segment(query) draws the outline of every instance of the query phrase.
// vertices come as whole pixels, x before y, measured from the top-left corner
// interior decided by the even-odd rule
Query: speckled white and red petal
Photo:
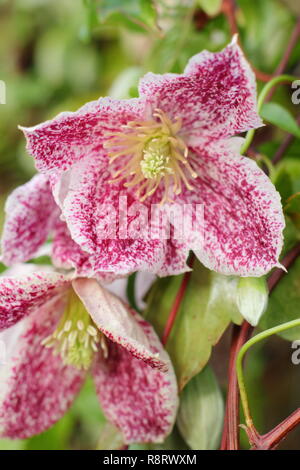
[[[127,198],[128,209],[135,201],[132,195],[124,188],[122,183],[110,185],[111,173],[107,170],[103,170],[97,160],[85,159],[80,162],[62,176],[60,186],[65,187],[64,197],[61,196],[59,200],[63,214],[73,239],[85,252],[89,253],[89,261],[92,265],[94,272],[110,271],[120,274],[127,274],[136,270],[156,272],[162,263],[166,247],[164,240],[152,239],[149,234],[138,238],[131,238],[127,235],[121,238],[120,214],[119,205],[123,197]],[[129,213],[126,225],[127,234],[130,233],[130,227],[134,219]],[[151,201],[145,201],[145,207],[147,208]],[[111,234],[105,231],[105,227],[111,230]],[[134,216],[138,218],[138,213]]]
[[[59,209],[54,201],[47,177],[44,175],[35,175],[33,179],[24,185],[19,187],[8,197],[5,208],[6,216],[1,245],[2,251],[2,261],[9,266],[16,263],[26,261],[33,257],[42,244],[45,242],[59,214]]]
[[[204,51],[191,58],[183,74],[171,74],[159,75],[148,73],[141,79],[139,89],[140,95],[148,101],[154,107],[158,107],[173,117],[181,117],[183,126],[181,133],[187,143],[194,144],[199,141],[205,141],[232,136],[249,129],[259,127],[263,124],[257,113],[256,106],[256,86],[255,77],[234,38],[231,44],[218,54]]]
[[[55,226],[52,247],[52,261],[56,268],[68,269],[75,268],[78,275],[83,277],[91,275],[92,271],[91,265],[89,261],[89,255],[81,250],[81,249],[74,241],[71,237],[65,222],[58,220]]]
[[[194,245],[194,252],[205,266],[224,274],[230,274],[244,276],[260,276],[265,274],[272,268],[278,264],[278,258],[282,248],[283,240],[282,232],[285,225],[279,194],[269,179],[253,160],[240,155],[240,149],[243,139],[239,138],[233,138],[229,140],[220,141],[196,149],[200,176],[194,181],[196,191],[186,191],[179,196],[181,203],[204,204],[204,245],[198,249]]]
[[[149,324],[143,320],[136,314],[133,314],[135,319],[147,338],[152,350],[158,353],[168,365],[168,372],[163,372],[136,358],[120,345],[107,340],[108,350],[108,356],[105,360],[100,352],[92,370],[98,396],[103,410],[108,419],[121,430],[126,444],[144,442],[162,442],[172,430],[176,417],[178,405],[178,394],[176,378],[168,356]]]
[[[189,252],[192,246],[186,242],[188,241],[171,238],[167,240],[166,247],[165,257],[161,266],[157,273],[161,277],[181,274],[191,270],[187,263],[188,256]]]
[[[17,278],[13,277],[0,277],[0,330],[5,329],[13,325],[24,317],[28,316],[47,302],[46,301],[67,289],[70,285],[70,281],[68,277],[58,273],[48,272],[39,273],[37,272],[29,275]]]
[[[151,366],[163,370],[167,370],[169,363],[164,356],[160,356],[158,347],[159,341],[150,325],[146,322],[135,312],[126,305],[116,296],[104,288],[94,279],[82,279],[73,280],[72,284],[74,290],[81,300],[97,326],[104,334],[108,338],[121,346],[137,358],[142,360]]]
[[[96,272],[92,267],[90,260],[90,255],[82,250],[79,245],[77,245],[71,237],[69,231],[65,222],[59,220],[54,229],[54,236],[52,246],[52,261],[55,267],[59,269],[75,269],[74,277],[86,277],[88,278],[93,277],[104,283],[109,283],[123,276],[121,276],[113,272]]]
[[[205,51],[191,59],[183,74],[147,75],[140,81],[140,99],[118,101],[107,98],[88,104],[75,113],[63,113],[53,120],[30,129],[25,129],[29,151],[35,156],[37,167],[42,171],[51,171],[53,193],[68,227],[71,237],[88,256],[92,272],[112,272],[121,275],[140,270],[162,274],[177,274],[187,270],[186,257],[189,249],[193,249],[205,265],[222,273],[247,276],[262,275],[277,264],[282,242],[283,217],[278,196],[272,184],[254,164],[232,150],[232,141],[223,139],[262,124],[256,110],[256,93],[254,76],[235,40],[222,51],[215,54]],[[200,173],[194,183],[195,191],[185,188],[175,201],[179,203],[204,203],[205,229],[205,245],[199,248],[201,235],[193,233],[184,243],[144,237],[134,238],[102,235],[106,217],[103,213],[103,204],[109,205],[119,214],[118,204],[121,196],[127,196],[129,205],[136,200],[135,192],[124,187],[123,182],[110,184],[111,172],[108,155],[104,152],[105,130],[120,131],[120,126],[131,121],[150,119],[156,107],[160,108],[171,120],[178,116],[182,121],[182,128],[177,132],[189,148],[189,164]],[[147,198],[145,202],[146,207],[161,200],[162,180],[154,195]],[[121,171],[130,156],[125,155],[123,160],[118,158],[115,162]]]
[[[41,341],[52,333],[65,307],[64,297],[56,296],[33,313],[30,317],[25,319],[13,328],[17,337],[13,339],[12,349],[6,360],[6,364],[0,368],[0,378],[1,382],[0,395],[0,433],[1,437],[18,438],[26,438],[42,432],[51,426],[64,415],[84,381],[86,373],[71,366],[64,365],[60,357],[53,354],[53,350],[41,345]]]
[[[65,112],[60,114],[54,119],[30,128],[21,128],[27,139],[27,149],[29,153],[35,157],[36,165],[41,172],[52,170],[63,171],[68,169],[76,162],[88,155],[91,157],[98,157],[103,145],[106,131],[119,131],[121,126],[129,121],[144,119],[145,111],[145,101],[141,99],[119,100],[115,100],[111,98],[100,98],[99,100],[88,103],[75,112]]]

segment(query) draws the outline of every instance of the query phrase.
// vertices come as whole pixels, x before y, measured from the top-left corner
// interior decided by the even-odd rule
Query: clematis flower
[[[52,120],[31,128],[23,128],[27,141],[28,151],[34,156],[37,168],[47,178],[71,237],[88,258],[92,272],[109,272],[124,274],[134,271],[149,271],[163,275],[177,274],[189,270],[186,261],[189,250],[193,250],[204,265],[221,273],[245,276],[261,276],[278,264],[278,259],[282,246],[283,215],[279,196],[271,182],[254,161],[240,155],[240,148],[244,140],[236,135],[262,125],[256,110],[256,93],[255,78],[234,38],[231,44],[219,53],[203,52],[191,58],[183,74],[156,75],[149,72],[139,83],[139,98],[128,100],[101,99],[87,104],[75,112],[62,113]],[[106,218],[103,207],[108,204],[111,212],[120,213],[120,199],[124,197],[130,207],[137,203],[142,204],[149,211],[155,204],[165,208],[169,205],[188,206],[192,219],[196,224],[186,231],[182,239],[174,237],[174,232],[181,216],[169,217],[167,221],[171,226],[170,238],[152,237],[144,231],[140,237],[102,236]],[[195,207],[204,204],[204,222],[196,222]],[[126,225],[142,223],[139,214],[132,212]],[[37,232],[46,230],[46,225],[37,223],[34,228]],[[166,223],[160,221],[157,228],[159,234]],[[13,256],[8,248],[6,256]]]
[[[22,277],[0,277],[0,338],[7,347],[6,365],[0,368],[0,435],[12,438],[26,438],[43,431],[59,420],[69,407],[82,385],[89,371],[93,376],[98,397],[105,415],[121,430],[125,442],[161,442],[170,432],[174,423],[178,404],[176,379],[168,356],[151,326],[114,294],[105,289],[95,279],[75,278],[53,272],[35,272]]]

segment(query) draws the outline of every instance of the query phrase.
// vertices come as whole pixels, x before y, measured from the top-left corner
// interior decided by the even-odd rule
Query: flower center
[[[53,352],[60,355],[65,364],[72,365],[80,369],[88,369],[92,362],[94,355],[98,350],[99,344],[102,350],[104,358],[108,356],[108,351],[104,335],[98,330],[84,306],[72,290],[69,296],[67,307],[58,324],[54,332],[43,340],[41,344],[48,348],[53,348]]]
[[[198,176],[188,160],[188,149],[185,143],[179,135],[181,127],[181,120],[176,117],[173,121],[162,111],[156,108],[152,120],[140,122],[132,121],[121,127],[123,131],[107,133],[108,140],[104,143],[114,168],[112,183],[126,179],[124,186],[129,187],[136,187],[136,196],[141,201],[152,195],[159,186],[163,186],[163,194],[161,203],[166,202],[172,202],[171,193],[180,195],[183,185],[190,190],[194,190],[190,180]]]

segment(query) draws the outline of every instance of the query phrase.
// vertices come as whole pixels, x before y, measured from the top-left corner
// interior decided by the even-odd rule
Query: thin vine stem
[[[249,349],[251,347],[261,341],[273,335],[281,332],[295,327],[300,326],[300,317],[299,319],[293,320],[274,327],[264,331],[256,335],[246,342],[241,348],[238,353],[236,363],[236,370],[241,400],[242,405],[245,417],[247,427],[253,428],[253,423],[250,411],[246,390],[242,364],[245,355]]]
[[[257,112],[260,113],[261,109],[271,90],[276,86],[282,83],[287,83],[295,81],[297,77],[290,75],[285,74],[283,75],[277,76],[273,78],[267,83],[264,86],[258,98],[257,107]],[[252,142],[255,133],[255,129],[251,129],[251,130],[247,132],[244,143],[241,149],[242,154],[246,153],[248,149]]]

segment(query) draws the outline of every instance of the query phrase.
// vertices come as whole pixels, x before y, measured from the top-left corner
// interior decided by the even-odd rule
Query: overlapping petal
[[[111,98],[100,98],[99,100],[88,103],[75,112],[65,112],[60,114],[54,119],[30,128],[22,128],[27,139],[27,149],[29,153],[35,157],[36,165],[39,170],[43,172],[51,170],[63,171],[69,168],[75,163],[88,155],[91,157],[98,157],[107,131],[119,131],[121,126],[131,120],[141,119],[145,112],[145,102],[139,99],[123,100],[115,100]]]
[[[51,298],[61,293],[68,288],[70,281],[68,277],[58,273],[48,272],[37,272],[26,276],[20,277],[0,277],[0,330],[5,329],[13,325],[23,318],[27,316],[43,305]]]
[[[68,185],[63,198],[60,199],[61,209],[73,239],[84,251],[90,254],[89,259],[95,272],[108,271],[123,274],[139,270],[145,270],[155,272],[162,263],[165,250],[165,242],[158,239],[151,239],[150,235],[145,235],[141,233],[135,238],[130,238],[130,228],[134,219],[138,219],[139,213],[127,218],[124,224],[121,220],[123,210],[122,206],[124,199],[127,207],[131,206],[135,200],[124,188],[122,183],[110,184],[111,175],[107,169],[103,170],[98,160],[84,159],[61,177],[60,186]]]
[[[54,236],[52,246],[52,261],[55,267],[59,269],[68,269],[75,268],[75,275],[81,277],[94,277],[104,283],[109,283],[123,276],[121,276],[113,272],[105,271],[107,272],[99,272],[94,270],[90,261],[90,255],[82,250],[79,245],[77,245],[71,237],[69,231],[65,222],[59,220],[56,225],[54,231]]]
[[[160,354],[169,365],[168,372],[162,372],[135,358],[125,349],[118,344],[108,341],[108,356],[104,361],[100,352],[98,359],[93,368],[93,374],[98,396],[105,414],[122,432],[126,443],[143,442],[162,442],[171,431],[175,421],[178,404],[177,387],[176,378],[168,357],[150,326],[138,317],[139,328],[142,328],[153,350]]]
[[[240,156],[240,146],[244,139],[235,138],[211,144],[205,147],[194,149],[197,153],[198,169],[200,175],[195,181],[196,191],[186,191],[181,197],[181,201],[196,204],[204,204],[204,243],[202,247],[194,247],[194,251],[205,266],[224,274],[232,274],[244,276],[261,276],[278,264],[278,259],[283,243],[282,231],[285,224],[280,201],[280,197],[275,188],[269,179],[253,160]]]
[[[183,126],[182,132],[185,140],[192,144],[200,140],[205,140],[229,137],[252,128],[260,127],[262,122],[257,113],[256,106],[256,90],[255,77],[234,38],[231,44],[219,53],[204,51],[191,58],[183,74],[172,74],[158,75],[149,73],[141,80],[139,89],[140,95],[149,101],[153,108],[157,107],[168,113],[172,118],[181,117]]]
[[[91,265],[89,261],[88,254],[83,252],[77,244],[72,240],[65,222],[58,220],[54,230],[54,236],[52,246],[52,261],[57,268],[62,268],[66,269],[75,268],[78,275],[81,276],[85,276],[89,277],[92,273]]]
[[[33,179],[24,185],[19,187],[8,197],[5,208],[6,218],[2,239],[2,260],[7,265],[11,265],[20,262],[26,261],[34,256],[39,248],[46,240],[50,231],[53,227],[58,216],[59,210],[54,201],[49,183],[47,177],[43,175],[35,175]]]
[[[159,341],[151,326],[117,297],[107,290],[102,287],[95,279],[75,279],[72,284],[75,291],[81,300],[97,326],[104,334],[107,338],[123,347],[127,351],[137,358],[158,369],[167,370],[169,363],[164,355],[161,357],[159,353],[161,350]]]
[[[6,364],[0,368],[0,379],[1,383],[0,396],[0,433],[1,437],[18,438],[26,438],[44,431],[62,417],[78,392],[85,378],[85,373],[71,366],[65,365],[59,356],[53,354],[52,349],[46,348],[40,342],[52,333],[60,316],[63,312],[65,307],[64,297],[56,296],[35,311],[32,315],[13,327],[12,330],[17,329],[13,338],[13,347],[6,360]]]

